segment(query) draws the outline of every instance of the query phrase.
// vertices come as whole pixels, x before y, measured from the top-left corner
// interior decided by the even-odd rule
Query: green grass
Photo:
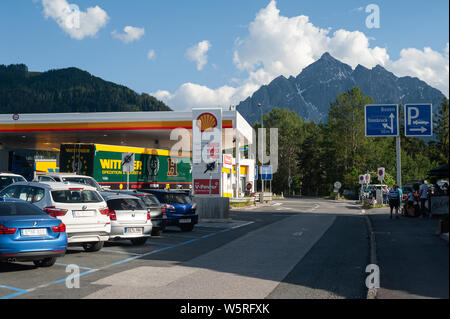
[[[240,202],[234,203],[230,203],[230,207],[241,207],[252,206],[253,204],[253,202],[249,201],[245,201],[247,202]]]

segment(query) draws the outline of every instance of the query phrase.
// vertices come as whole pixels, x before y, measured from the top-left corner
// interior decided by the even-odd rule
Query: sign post
[[[193,147],[192,152],[192,158],[193,162],[192,167],[193,191],[193,195],[220,197],[221,195],[222,168],[223,166],[222,162],[223,158],[222,153],[222,109],[193,109],[192,138]]]
[[[334,184],[334,190],[336,194],[337,192],[337,198],[339,198],[339,190],[341,189],[342,185],[339,181],[336,181]]]
[[[385,174],[385,168],[381,167],[382,168],[378,168],[377,171],[378,178],[381,183],[383,182]]]
[[[397,183],[400,187],[402,186],[401,165],[401,148],[399,126],[399,107],[395,104],[388,104],[384,105],[365,105],[365,127],[366,137],[396,137],[396,148],[397,170]]]
[[[133,153],[123,153],[122,156],[122,171],[127,173],[127,190],[129,190],[129,174],[130,172],[134,172],[135,162],[135,154]]]

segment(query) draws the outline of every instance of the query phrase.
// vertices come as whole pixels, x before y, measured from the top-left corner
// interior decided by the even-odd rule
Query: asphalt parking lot
[[[52,285],[64,282],[71,273],[66,272],[68,265],[77,265],[79,268],[79,276],[81,277],[98,271],[103,270],[144,257],[202,240],[207,240],[215,235],[248,225],[249,222],[240,222],[236,221],[231,223],[216,223],[208,222],[197,225],[192,232],[181,232],[177,227],[168,227],[166,231],[160,236],[154,236],[149,239],[145,245],[139,246],[133,246],[130,241],[117,241],[105,243],[104,247],[101,251],[88,253],[83,250],[82,247],[69,247],[66,254],[63,258],[59,258],[54,266],[49,268],[36,268],[33,263],[0,263],[0,299],[10,299],[16,297],[23,296],[39,289],[48,287]]]

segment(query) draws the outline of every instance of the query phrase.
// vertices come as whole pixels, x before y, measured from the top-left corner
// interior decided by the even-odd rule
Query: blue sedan
[[[65,255],[67,244],[66,226],[58,219],[51,217],[34,205],[21,200],[0,197],[0,261],[13,262],[20,261],[33,261],[36,266],[41,267],[51,267],[56,261],[57,257],[61,257]]]
[[[198,223],[198,215],[196,211],[197,206],[186,193],[182,192],[159,190],[150,190],[144,189],[139,191],[149,193],[155,195],[162,205],[162,208],[165,212],[167,216],[168,221],[166,226],[178,226],[183,231],[193,231],[194,225]]]

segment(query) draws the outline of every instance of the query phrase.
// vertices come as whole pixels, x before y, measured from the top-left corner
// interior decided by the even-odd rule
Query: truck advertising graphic
[[[123,170],[122,163],[122,154],[127,153],[135,153],[134,171],[129,172],[129,176],[130,188],[165,188],[167,184],[184,188],[188,188],[192,182],[191,167],[191,157],[171,156],[170,151],[166,150],[97,144],[72,143],[70,144],[61,144],[60,151],[60,172],[74,173],[91,176],[100,184],[104,186],[109,186],[113,189],[121,189],[126,187],[127,179],[127,173]]]

